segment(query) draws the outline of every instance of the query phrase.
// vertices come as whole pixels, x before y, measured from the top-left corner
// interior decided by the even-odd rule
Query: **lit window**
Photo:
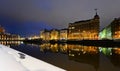
[[[72,27],[72,29],[75,29],[75,27]]]

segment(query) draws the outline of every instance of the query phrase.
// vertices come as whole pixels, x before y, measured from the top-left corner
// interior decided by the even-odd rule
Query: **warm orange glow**
[[[99,29],[99,19],[97,14],[97,16],[95,15],[96,16],[92,19],[88,20],[78,21],[73,23],[69,23],[68,29],[69,27],[68,35],[68,39],[73,40],[80,40],[84,39],[93,40],[97,40],[98,39]]]
[[[113,49],[116,54],[120,54],[120,48],[113,48]]]

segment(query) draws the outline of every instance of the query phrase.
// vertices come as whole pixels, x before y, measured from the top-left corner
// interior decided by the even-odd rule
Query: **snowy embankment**
[[[30,56],[23,53],[10,48],[3,45],[0,45],[0,71],[65,71],[65,70],[50,64],[43,61],[42,61]]]

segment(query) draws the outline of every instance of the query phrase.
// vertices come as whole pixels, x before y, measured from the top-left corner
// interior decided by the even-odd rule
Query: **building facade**
[[[61,29],[60,32],[60,40],[67,40],[67,37],[68,29]]]
[[[12,34],[6,33],[4,28],[0,26],[0,39],[1,41],[12,40],[12,41],[15,40],[21,40],[19,35]]]
[[[111,26],[112,38],[115,39],[120,39],[120,18],[116,18],[112,21]]]
[[[41,39],[46,41],[53,40],[59,40],[60,38],[60,34],[59,30],[55,29],[49,30],[43,29],[45,30],[40,31],[40,37]]]
[[[120,18],[115,18],[111,23],[100,32],[100,38],[102,39],[106,38],[104,39],[120,39]]]
[[[49,41],[50,39],[50,31],[45,29],[41,31],[40,32],[40,38],[44,40]]]
[[[59,40],[60,39],[60,35],[59,30],[56,29],[52,29],[50,32],[50,40]]]
[[[93,19],[87,20],[78,21],[73,23],[69,23],[68,30],[69,28],[68,33],[68,39],[71,40],[84,40],[82,39],[94,40],[98,39],[99,29],[99,23],[100,23],[99,19],[100,19],[98,15],[97,16],[97,12]]]

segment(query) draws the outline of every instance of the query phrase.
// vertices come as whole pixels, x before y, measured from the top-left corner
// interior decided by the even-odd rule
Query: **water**
[[[120,71],[120,48],[118,47],[110,48],[112,47],[101,47],[89,46],[85,46],[69,44],[70,45],[66,44],[52,44],[48,43],[40,45],[30,44],[22,44],[19,42],[14,43],[4,42],[4,45],[8,45],[8,43],[10,47],[17,50],[25,53],[29,55],[44,61],[52,64],[56,66],[60,67],[69,71]],[[3,42],[0,43],[3,44]]]

